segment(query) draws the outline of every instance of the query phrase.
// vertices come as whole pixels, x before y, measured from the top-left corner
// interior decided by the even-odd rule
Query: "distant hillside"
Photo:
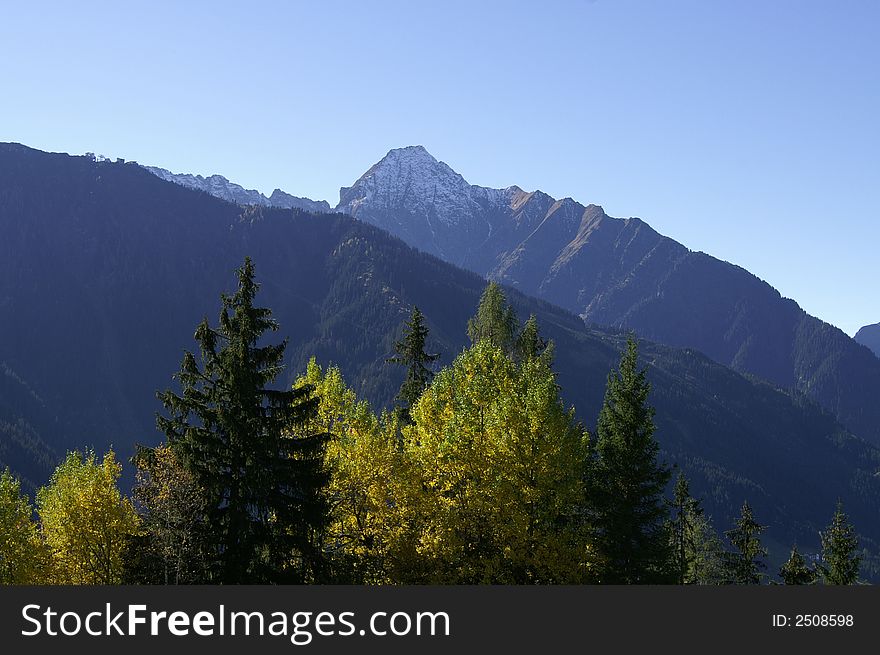
[[[0,471],[8,468],[22,476],[25,489],[32,493],[37,487],[46,482],[58,460],[58,454],[45,440],[43,435],[52,435],[54,431],[52,411],[34,391],[13,371],[4,362],[0,360]]]
[[[854,338],[856,342],[869,348],[880,358],[880,323],[862,327],[856,334]]]
[[[403,374],[386,363],[401,322],[416,302],[431,326],[432,345],[448,363],[466,344],[465,322],[474,311],[485,280],[414,249],[382,231],[341,214],[315,215],[295,210],[243,208],[165,181],[134,165],[44,153],[13,144],[1,144],[0,151],[0,359],[19,381],[10,387],[42,417],[39,440],[17,439],[52,458],[72,447],[114,445],[122,458],[130,456],[134,442],[157,443],[153,414],[161,408],[154,393],[171,385],[185,348],[194,348],[193,330],[203,315],[216,322],[220,292],[234,288],[234,269],[250,254],[262,286],[259,303],[271,307],[290,343],[284,383],[290,383],[311,355],[340,365],[354,388],[378,406],[390,403]],[[648,368],[664,457],[685,469],[722,530],[745,498],[751,501],[760,520],[773,526],[769,534],[777,556],[795,540],[805,549],[817,547],[817,530],[825,525],[839,496],[874,554],[879,552],[880,450],[851,434],[810,401],[741,375],[692,350],[683,350],[643,342],[642,361]],[[575,314],[510,291],[521,319],[535,312],[544,333],[556,341],[556,367],[564,393],[586,425],[594,426],[609,369],[617,363],[625,334],[586,327]],[[40,458],[9,460],[32,478],[44,475]],[[14,444],[4,433],[3,445]]]

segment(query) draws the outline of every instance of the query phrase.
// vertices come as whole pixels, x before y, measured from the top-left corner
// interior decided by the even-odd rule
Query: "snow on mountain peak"
[[[364,213],[389,209],[402,209],[414,215],[423,217],[430,223],[437,221],[448,226],[454,226],[468,221],[483,210],[498,204],[507,204],[518,189],[514,187],[503,189],[492,189],[471,185],[458,173],[445,163],[436,159],[421,144],[391,150],[351,186],[340,188],[340,203],[335,210],[368,220]]]
[[[325,201],[314,201],[308,198],[302,198],[290,195],[277,188],[269,198],[256,190],[246,189],[221,175],[215,174],[205,177],[199,175],[174,173],[162,168],[150,166],[142,167],[163,180],[208,193],[218,198],[241,205],[255,205],[288,208],[297,208],[312,212],[321,213],[330,212],[330,205]]]

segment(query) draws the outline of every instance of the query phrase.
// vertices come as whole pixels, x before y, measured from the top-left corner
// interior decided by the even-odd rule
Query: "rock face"
[[[213,175],[206,177],[199,175],[173,173],[165,169],[151,166],[144,166],[145,169],[164,180],[176,183],[189,188],[203,191],[215,197],[240,205],[255,205],[269,207],[296,208],[315,213],[326,213],[331,210],[328,201],[315,201],[310,199],[293,196],[279,189],[275,189],[269,198],[255,190],[248,190],[220,175]]]
[[[862,327],[856,334],[854,338],[856,342],[869,348],[880,358],[880,323]]]
[[[610,218],[599,205],[583,205],[567,197],[559,201],[539,191],[528,193],[515,186],[499,190],[471,185],[445,163],[437,161],[421,145],[393,150],[349,187],[342,187],[337,210],[389,231],[419,249],[573,311],[588,322],[635,330],[640,336],[670,345],[698,349],[717,361],[784,387],[805,392],[858,434],[880,442],[880,363],[840,330],[805,313],[793,300],[783,298],[774,288],[742,268],[690,249],[660,234],[639,218]]]
[[[438,161],[420,145],[390,151],[383,159],[372,167],[351,186],[340,190],[340,201],[335,210],[385,229],[424,251],[438,256],[447,261],[473,269],[472,261],[477,253],[492,242],[495,231],[505,219],[504,210],[521,191],[516,187],[499,190],[470,185],[446,164]]]

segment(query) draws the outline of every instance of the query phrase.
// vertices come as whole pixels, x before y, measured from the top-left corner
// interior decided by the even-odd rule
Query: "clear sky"
[[[880,228],[880,2],[785,0],[626,0],[502,2],[361,2],[87,2],[9,2],[0,7],[0,139],[51,151],[99,153],[161,166],[177,172],[216,173],[267,193],[276,188],[336,204],[340,185],[349,185],[391,148],[419,143],[478,185],[522,187],[600,204],[613,216],[640,216],[665,235],[751,270],[810,312],[852,334],[861,325],[880,321],[878,296]]]

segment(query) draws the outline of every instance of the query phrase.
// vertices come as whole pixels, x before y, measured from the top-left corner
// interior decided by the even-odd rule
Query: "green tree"
[[[785,585],[809,585],[814,583],[816,578],[816,573],[808,567],[806,561],[798,551],[797,544],[792,547],[789,559],[780,568],[779,575]]]
[[[673,547],[674,567],[678,584],[682,585],[686,584],[688,572],[690,568],[693,550],[690,540],[690,534],[694,522],[703,512],[699,501],[690,495],[688,479],[680,471],[675,483],[672,506],[674,514],[672,519],[671,528]]]
[[[838,501],[832,521],[826,531],[820,533],[822,549],[822,561],[819,567],[824,584],[831,585],[849,585],[857,583],[861,560],[861,556],[858,551],[859,538],[843,509],[842,501]]]
[[[630,337],[620,363],[619,370],[609,373],[604,402],[598,420],[591,495],[594,505],[595,536],[599,570],[599,582],[611,584],[642,584],[668,582],[675,579],[669,565],[673,557],[667,523],[668,509],[662,495],[671,475],[669,468],[658,462],[659,446],[654,438],[653,408],[647,403],[650,390],[645,371],[637,368],[638,353],[636,341]]]
[[[518,322],[515,311],[508,303],[500,286],[494,282],[490,282],[486,287],[480,299],[476,315],[468,322],[467,333],[473,345],[485,340],[499,348],[509,356],[514,354]]]
[[[411,409],[425,388],[430,384],[434,374],[430,365],[439,358],[439,354],[427,354],[426,345],[429,330],[424,317],[418,307],[414,306],[409,320],[404,323],[404,333],[402,339],[395,343],[396,356],[388,360],[391,363],[399,364],[406,367],[406,376],[397,396],[398,407],[405,422],[409,422]]]
[[[726,560],[727,582],[731,584],[747,585],[752,584],[760,584],[763,577],[761,570],[767,567],[761,558],[767,557],[767,552],[760,542],[760,535],[767,527],[757,523],[754,518],[749,504],[746,500],[741,509],[741,514],[735,523],[735,527],[725,533],[735,550],[727,554]]]
[[[677,584],[716,584],[722,579],[721,564],[721,544],[715,531],[702,509],[700,501],[691,496],[688,479],[680,471],[675,483],[672,505],[673,514],[670,527],[673,553],[673,568]]]
[[[27,496],[22,494],[20,482],[7,469],[0,474],[0,585],[15,585],[38,584],[49,582],[47,578],[48,552],[40,537],[37,526],[33,519],[33,509]]]
[[[517,338],[516,343],[515,354],[518,360],[522,361],[535,358],[541,358],[548,366],[552,364],[554,348],[554,343],[541,337],[536,317],[533,313],[523,326]]]
[[[93,453],[70,453],[54,472],[48,485],[37,492],[37,503],[42,533],[51,552],[52,568],[56,582],[63,584],[119,584],[123,577],[123,555],[127,542],[140,530],[138,517],[130,501],[119,492],[117,482],[121,474],[121,464],[116,462],[114,453],[110,450],[99,463]]]
[[[212,581],[227,583],[296,582],[322,579],[321,554],[314,544],[326,524],[326,505],[323,491],[328,480],[322,464],[325,435],[292,430],[290,426],[305,425],[318,404],[304,389],[281,391],[268,388],[281,371],[286,342],[260,346],[265,332],[279,329],[268,308],[257,308],[253,303],[258,290],[252,261],[248,257],[238,272],[238,288],[233,297],[223,293],[218,327],[213,329],[205,318],[194,332],[200,351],[200,364],[191,352],[186,352],[179,372],[175,375],[183,389],[180,395],[168,390],[158,395],[169,416],[158,416],[158,426],[203,493],[214,548]]]
[[[710,519],[704,513],[693,518],[690,541],[693,554],[689,558],[689,568],[685,580],[685,584],[708,585],[716,585],[723,584],[725,580],[725,566],[723,545]]]

